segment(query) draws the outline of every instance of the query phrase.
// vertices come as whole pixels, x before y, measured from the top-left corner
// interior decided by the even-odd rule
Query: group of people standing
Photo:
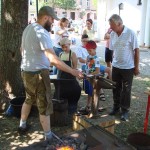
[[[77,64],[80,63],[82,71],[88,74],[92,74],[93,75],[101,73],[107,73],[109,78],[116,82],[116,87],[113,91],[113,97],[114,103],[112,111],[111,110],[110,115],[114,115],[118,113],[121,107],[122,114],[121,115],[121,119],[125,121],[128,119],[128,113],[130,105],[131,97],[131,90],[133,75],[139,75],[139,51],[138,46],[137,39],[133,31],[123,25],[123,22],[120,16],[115,14],[110,17],[109,22],[110,26],[110,30],[105,38],[105,39],[109,40],[109,46],[107,45],[106,53],[110,56],[106,58],[107,66],[108,67],[100,65],[100,61],[96,54],[96,50],[97,46],[96,42],[93,37],[94,33],[92,29],[92,20],[88,19],[86,22],[87,27],[83,32],[81,39],[82,44],[74,53],[70,48],[71,42],[68,38],[69,36],[69,32],[75,30],[72,28],[68,28],[69,21],[65,18],[62,18],[58,27],[54,30],[55,37],[54,46],[52,45],[52,41],[48,30],[46,29],[50,28],[55,19],[58,20],[52,8],[48,6],[43,6],[39,11],[37,19],[37,22],[34,23],[27,26],[23,32],[21,48],[22,56],[22,76],[25,88],[26,94],[26,98],[22,108],[21,117],[19,128],[19,132],[25,133],[28,128],[27,123],[27,119],[33,103],[36,102],[39,111],[40,121],[43,128],[46,141],[51,141],[52,137],[52,134],[50,126],[50,116],[53,112],[53,110],[47,111],[47,106],[52,105],[50,97],[47,96],[47,86],[51,86],[45,84],[43,72],[48,74],[50,65],[54,65],[54,74],[56,74],[60,77],[70,79],[74,82],[69,83],[66,85],[60,85],[66,90],[62,90],[61,96],[65,98],[67,96],[69,105],[68,110],[70,113],[74,113],[77,109],[77,104],[80,97],[81,92],[81,88],[77,82],[76,77],[80,79],[83,78],[83,73],[77,69]],[[91,100],[92,87],[87,80],[84,80],[84,91],[88,94],[87,105],[86,109],[90,110]],[[74,96],[71,92],[74,87]]]

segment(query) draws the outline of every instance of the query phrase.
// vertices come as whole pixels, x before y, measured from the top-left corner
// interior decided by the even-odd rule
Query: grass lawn
[[[124,122],[120,121],[119,116],[116,116],[116,118],[115,135],[119,137],[120,139],[125,140],[130,133],[137,132],[143,132],[143,127],[145,115],[147,100],[147,95],[143,93],[145,92],[143,91],[150,89],[150,77],[140,74],[139,76],[135,77],[134,78],[132,89],[132,97],[130,113],[129,121],[128,122]],[[6,117],[2,114],[0,114],[0,150],[12,150],[18,148],[16,147],[21,147],[26,146],[38,141],[42,140],[43,136],[42,130],[41,126],[39,122],[38,114],[36,111],[35,114],[30,117],[28,121],[29,125],[30,123],[32,127],[30,130],[27,135],[21,136],[17,133],[17,128],[19,124],[19,119],[14,117]],[[108,112],[111,108],[113,103],[112,96],[112,91],[110,90],[104,90],[106,98],[106,101],[102,101],[100,102],[101,106],[106,107]],[[62,127],[52,127],[52,130],[59,135],[72,131],[71,124],[68,124],[68,126]],[[86,104],[86,100],[87,96],[85,95],[83,91],[82,90],[82,95],[81,95],[79,103],[79,107],[83,106]],[[148,134],[150,134],[150,116],[149,119]]]

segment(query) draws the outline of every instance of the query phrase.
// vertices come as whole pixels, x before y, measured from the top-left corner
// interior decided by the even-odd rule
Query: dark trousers
[[[63,99],[67,99],[68,101],[68,112],[69,114],[73,114],[73,113],[77,112],[77,108],[78,102],[80,98],[81,94],[81,89],[80,85],[79,85],[77,80],[73,80],[75,81],[71,81],[65,84],[61,84],[60,87],[60,97]]]
[[[113,89],[113,93],[114,107],[115,109],[119,109],[121,106],[122,111],[128,111],[130,106],[131,96],[131,90],[133,78],[134,71],[133,67],[132,69],[121,69],[113,67],[112,70],[112,79],[115,83],[116,81],[116,87],[117,88]]]

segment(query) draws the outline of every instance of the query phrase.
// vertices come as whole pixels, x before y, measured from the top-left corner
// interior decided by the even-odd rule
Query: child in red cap
[[[82,70],[89,74],[93,75],[101,73],[103,74],[107,73],[109,77],[110,80],[111,78],[111,69],[108,67],[101,65],[100,66],[100,61],[97,55],[96,54],[96,50],[97,46],[95,42],[91,40],[86,43],[85,47],[87,50],[89,54],[87,57],[86,64],[87,65],[81,68],[85,70]],[[83,86],[86,94],[88,94],[87,104],[86,107],[82,107],[79,111],[80,112],[83,114],[89,114],[91,106],[92,98],[93,87],[92,86],[89,82],[89,81],[85,79],[83,82]],[[102,88],[100,91],[100,99],[101,101],[105,101],[105,96]],[[99,109],[100,113],[102,110],[100,107]]]
[[[85,46],[85,47],[87,50],[89,54],[87,57],[87,62],[85,70],[88,75],[95,75],[100,73],[100,61],[96,54],[96,50],[97,46],[95,42],[91,40],[89,41],[88,41],[86,45]],[[93,88],[89,81],[85,79],[84,80],[83,82],[85,93],[88,94],[87,103],[86,107],[81,108],[79,111],[82,113],[88,114],[90,110],[92,100],[92,96]]]

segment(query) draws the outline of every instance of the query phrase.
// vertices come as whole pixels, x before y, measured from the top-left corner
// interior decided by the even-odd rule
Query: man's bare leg
[[[24,102],[22,107],[21,114],[20,127],[22,128],[26,128],[26,121],[28,117],[31,110],[31,107],[32,105],[27,104]]]
[[[44,131],[45,137],[45,139],[50,140],[52,138],[52,134],[50,124],[50,115],[46,116],[47,115],[40,115],[40,120],[42,127]]]

